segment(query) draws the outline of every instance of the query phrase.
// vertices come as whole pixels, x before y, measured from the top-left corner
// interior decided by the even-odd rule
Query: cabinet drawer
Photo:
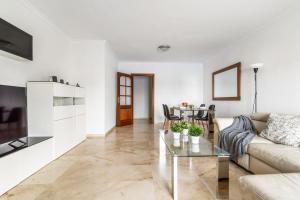
[[[75,112],[76,116],[85,114],[86,113],[85,106],[86,105],[76,105],[75,108]]]
[[[73,86],[66,85],[62,84],[56,83],[53,85],[53,90],[54,96],[59,97],[74,97],[75,93],[75,87]]]
[[[75,115],[75,110],[74,106],[55,106],[54,109],[54,113],[53,117],[55,121],[58,120],[74,117]]]
[[[76,138],[77,144],[81,142],[86,139],[86,116],[84,115],[79,115],[81,116],[76,116]]]

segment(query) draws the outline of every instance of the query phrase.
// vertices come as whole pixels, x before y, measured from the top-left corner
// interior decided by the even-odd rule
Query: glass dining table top
[[[202,136],[200,136],[200,139],[199,144],[193,144],[192,145],[190,136],[183,136],[182,134],[180,139],[174,139],[173,136],[172,132],[169,132],[165,133],[160,133],[160,135],[162,139],[165,143],[169,152],[170,152],[172,156],[179,157],[211,157],[215,156],[217,157],[224,156],[229,157],[230,155],[229,153],[224,150],[223,150],[216,145],[213,144]]]
[[[183,111],[197,111],[204,110],[202,111],[206,111],[210,110],[204,107],[186,107],[174,106],[173,109]]]

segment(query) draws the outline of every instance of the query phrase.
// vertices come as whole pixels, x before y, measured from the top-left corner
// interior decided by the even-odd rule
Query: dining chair
[[[203,110],[199,110],[197,114],[193,116],[194,115],[188,115],[188,119],[189,121],[194,119],[203,117],[204,113],[204,111]],[[200,107],[205,107],[205,104],[201,104]]]
[[[178,121],[182,120],[182,117],[180,117],[175,115],[171,115],[168,107],[166,104],[163,104],[164,113],[165,115],[165,119],[163,127],[164,129],[167,121],[167,123],[168,125],[171,120],[171,124],[173,121]]]
[[[209,106],[208,111],[206,111],[206,114],[204,116],[200,117],[197,116],[195,119],[196,121],[201,122],[203,127],[204,127],[204,123],[202,122],[206,122],[206,126],[208,131],[209,129],[209,113],[210,115],[209,111],[215,111],[215,104],[214,106],[213,104]]]

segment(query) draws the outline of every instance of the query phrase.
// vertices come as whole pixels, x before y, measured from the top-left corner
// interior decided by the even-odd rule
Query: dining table
[[[195,116],[197,115],[198,111],[201,111],[208,112],[208,121],[209,125],[213,124],[213,119],[215,115],[215,111],[213,110],[211,110],[205,107],[194,107],[186,106],[188,107],[178,106],[174,106],[172,107],[175,112],[175,110],[179,111],[180,115],[180,118],[182,118],[182,113],[187,112],[191,112],[193,117],[192,118],[192,122],[194,125],[195,121]],[[209,129],[210,131],[210,126]]]

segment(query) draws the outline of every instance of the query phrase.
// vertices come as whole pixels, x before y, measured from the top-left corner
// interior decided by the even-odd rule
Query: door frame
[[[131,73],[132,78],[133,78],[132,82],[134,82],[134,77],[149,77],[151,81],[151,89],[150,93],[151,97],[151,110],[150,117],[151,115],[150,122],[152,124],[154,124],[155,108],[155,74],[153,73]],[[133,112],[134,114],[134,103],[132,103],[133,108]],[[134,94],[134,87],[132,89]],[[134,119],[134,115],[133,114],[133,119]]]

